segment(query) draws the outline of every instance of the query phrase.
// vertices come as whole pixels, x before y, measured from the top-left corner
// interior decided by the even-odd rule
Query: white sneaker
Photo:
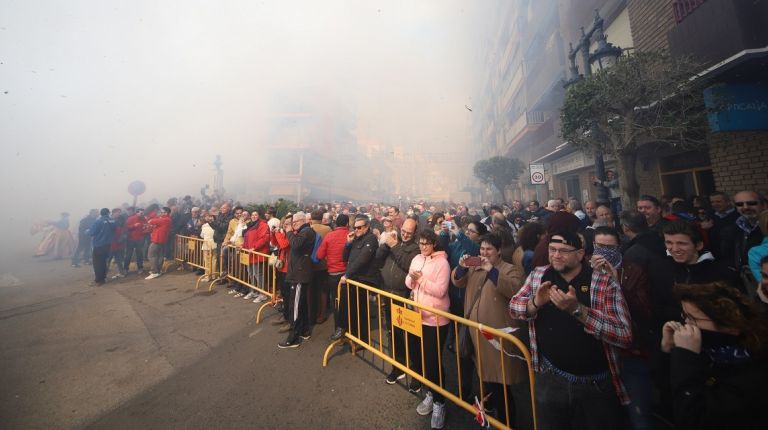
[[[116,274],[112,276],[111,279],[115,280],[120,278],[122,276],[118,274]]]
[[[159,273],[150,273],[150,275],[145,278],[145,280],[149,280],[157,278],[161,276]]]
[[[443,429],[445,422],[445,403],[434,402],[433,407],[431,421],[431,429]]]
[[[228,294],[230,295],[238,293],[237,292],[237,290],[233,289],[235,288],[230,288],[227,293]]]
[[[261,294],[253,300],[253,303],[261,303],[268,300],[269,298],[269,297],[263,294]]]
[[[249,300],[254,299],[257,295],[257,293],[252,291],[253,292],[249,292],[244,298],[245,300]]]
[[[423,401],[418,405],[416,410],[418,414],[424,416],[428,415],[433,412],[433,397],[432,393],[428,391]]]
[[[235,298],[239,298],[244,296],[244,294],[239,292],[237,292],[234,296]]]

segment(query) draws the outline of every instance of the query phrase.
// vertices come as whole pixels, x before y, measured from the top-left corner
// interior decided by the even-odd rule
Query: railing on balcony
[[[678,24],[681,22],[697,8],[707,0],[676,0],[672,3],[675,19]]]

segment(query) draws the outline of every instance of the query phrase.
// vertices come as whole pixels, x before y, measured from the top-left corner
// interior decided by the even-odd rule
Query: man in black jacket
[[[344,252],[344,259],[347,263],[347,268],[345,274],[341,279],[342,284],[351,279],[375,288],[378,286],[380,278],[379,270],[375,257],[378,246],[378,241],[375,236],[370,230],[369,218],[364,215],[357,215],[354,221],[354,231],[349,234]],[[368,339],[369,311],[366,290],[353,285],[342,286],[342,294],[349,294],[349,306],[351,317],[350,333],[367,343]],[[339,312],[341,320],[347,320],[347,309],[342,308]],[[358,316],[358,303],[360,311]]]
[[[410,297],[410,291],[405,284],[405,279],[408,273],[412,259],[421,252],[415,238],[417,222],[409,218],[403,224],[400,230],[402,241],[398,240],[396,232],[388,236],[383,244],[379,246],[376,256],[377,261],[384,263],[381,270],[382,280],[382,289],[405,298]],[[400,363],[405,364],[405,338],[403,330],[395,328],[393,334],[393,341],[396,358]],[[387,384],[394,384],[399,379],[406,375],[395,366],[386,379],[386,380]],[[383,323],[386,328],[390,327],[389,317],[390,313],[389,300],[384,299],[382,306],[384,319]]]
[[[291,285],[288,303],[291,319],[291,329],[286,340],[278,344],[278,348],[294,348],[299,346],[299,338],[306,340],[310,338],[307,309],[307,297],[306,290],[313,277],[311,255],[314,245],[316,232],[311,228],[305,212],[297,212],[292,219],[292,231],[287,232],[287,237],[290,244],[290,256],[288,260],[288,269],[285,281]]]
[[[226,202],[221,205],[219,212],[211,226],[214,230],[214,241],[217,245],[217,249],[221,251],[215,254],[221,260],[221,253],[223,250],[222,242],[223,243],[228,229],[229,223],[234,217],[231,204]],[[214,273],[219,266],[218,260],[214,265]]]
[[[737,211],[740,215],[734,223],[724,228],[721,232],[721,249],[720,258],[726,262],[730,268],[740,275],[739,282],[743,285],[743,290],[754,296],[758,284],[748,268],[748,261],[747,254],[749,249],[761,243],[766,232],[761,231],[758,221],[759,214],[766,209],[762,196],[755,191],[742,191],[735,194],[733,200]]]

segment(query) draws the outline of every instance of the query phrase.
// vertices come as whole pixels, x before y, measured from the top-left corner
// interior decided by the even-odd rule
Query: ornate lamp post
[[[609,43],[603,29],[604,21],[596,8],[593,24],[586,32],[582,26],[579,40],[574,48],[573,43],[569,43],[570,77],[564,84],[566,88],[581,80],[585,76],[592,76],[592,67],[596,64],[599,70],[611,67],[622,53],[622,49]],[[596,176],[605,181],[605,170],[603,153],[596,150],[594,163]],[[598,188],[597,201],[601,203],[608,203],[610,200],[607,188],[601,184]],[[582,56],[582,66],[584,70],[584,75],[579,74],[579,70],[576,64],[576,56],[580,52]],[[590,46],[593,40],[598,44],[595,52],[590,53]]]

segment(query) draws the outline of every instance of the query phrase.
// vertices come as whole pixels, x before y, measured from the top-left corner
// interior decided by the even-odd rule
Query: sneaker
[[[227,294],[231,295],[234,294],[238,293],[238,291],[232,288],[230,288],[229,290],[228,288]]]
[[[431,429],[443,429],[445,422],[445,417],[446,413],[445,408],[445,403],[434,402],[432,410],[431,425]]]
[[[421,403],[417,406],[416,410],[418,414],[424,416],[428,415],[433,412],[433,396],[431,392],[432,391],[428,391],[425,397]]]
[[[157,278],[161,276],[159,273],[150,273],[150,275],[145,278],[145,280],[149,280]]]
[[[301,339],[305,340],[309,340],[311,337],[311,332],[309,331],[306,332],[300,335]]]
[[[271,322],[271,325],[277,326],[281,326],[287,323],[287,322],[283,316],[282,315],[276,320]]]
[[[236,298],[244,297],[244,294],[240,292],[238,292],[233,296]]]
[[[328,339],[331,341],[335,341],[340,339],[344,336],[346,331],[343,328],[339,327],[337,327],[332,336]]]
[[[259,294],[253,301],[253,303],[261,303],[268,300],[269,298],[269,297],[263,294]]]
[[[298,339],[292,338],[292,336],[288,336],[290,337],[285,341],[278,344],[278,347],[282,349],[293,348],[295,348],[299,346],[299,344]]]
[[[390,385],[396,384],[397,381],[406,377],[406,374],[400,370],[396,368],[393,368],[393,369],[386,378],[385,382]]]
[[[246,300],[250,300],[255,298],[256,296],[257,298],[257,293],[252,291],[245,295],[244,298]]]
[[[417,393],[421,391],[422,386],[421,382],[415,379],[411,379],[408,389],[410,393]]]

